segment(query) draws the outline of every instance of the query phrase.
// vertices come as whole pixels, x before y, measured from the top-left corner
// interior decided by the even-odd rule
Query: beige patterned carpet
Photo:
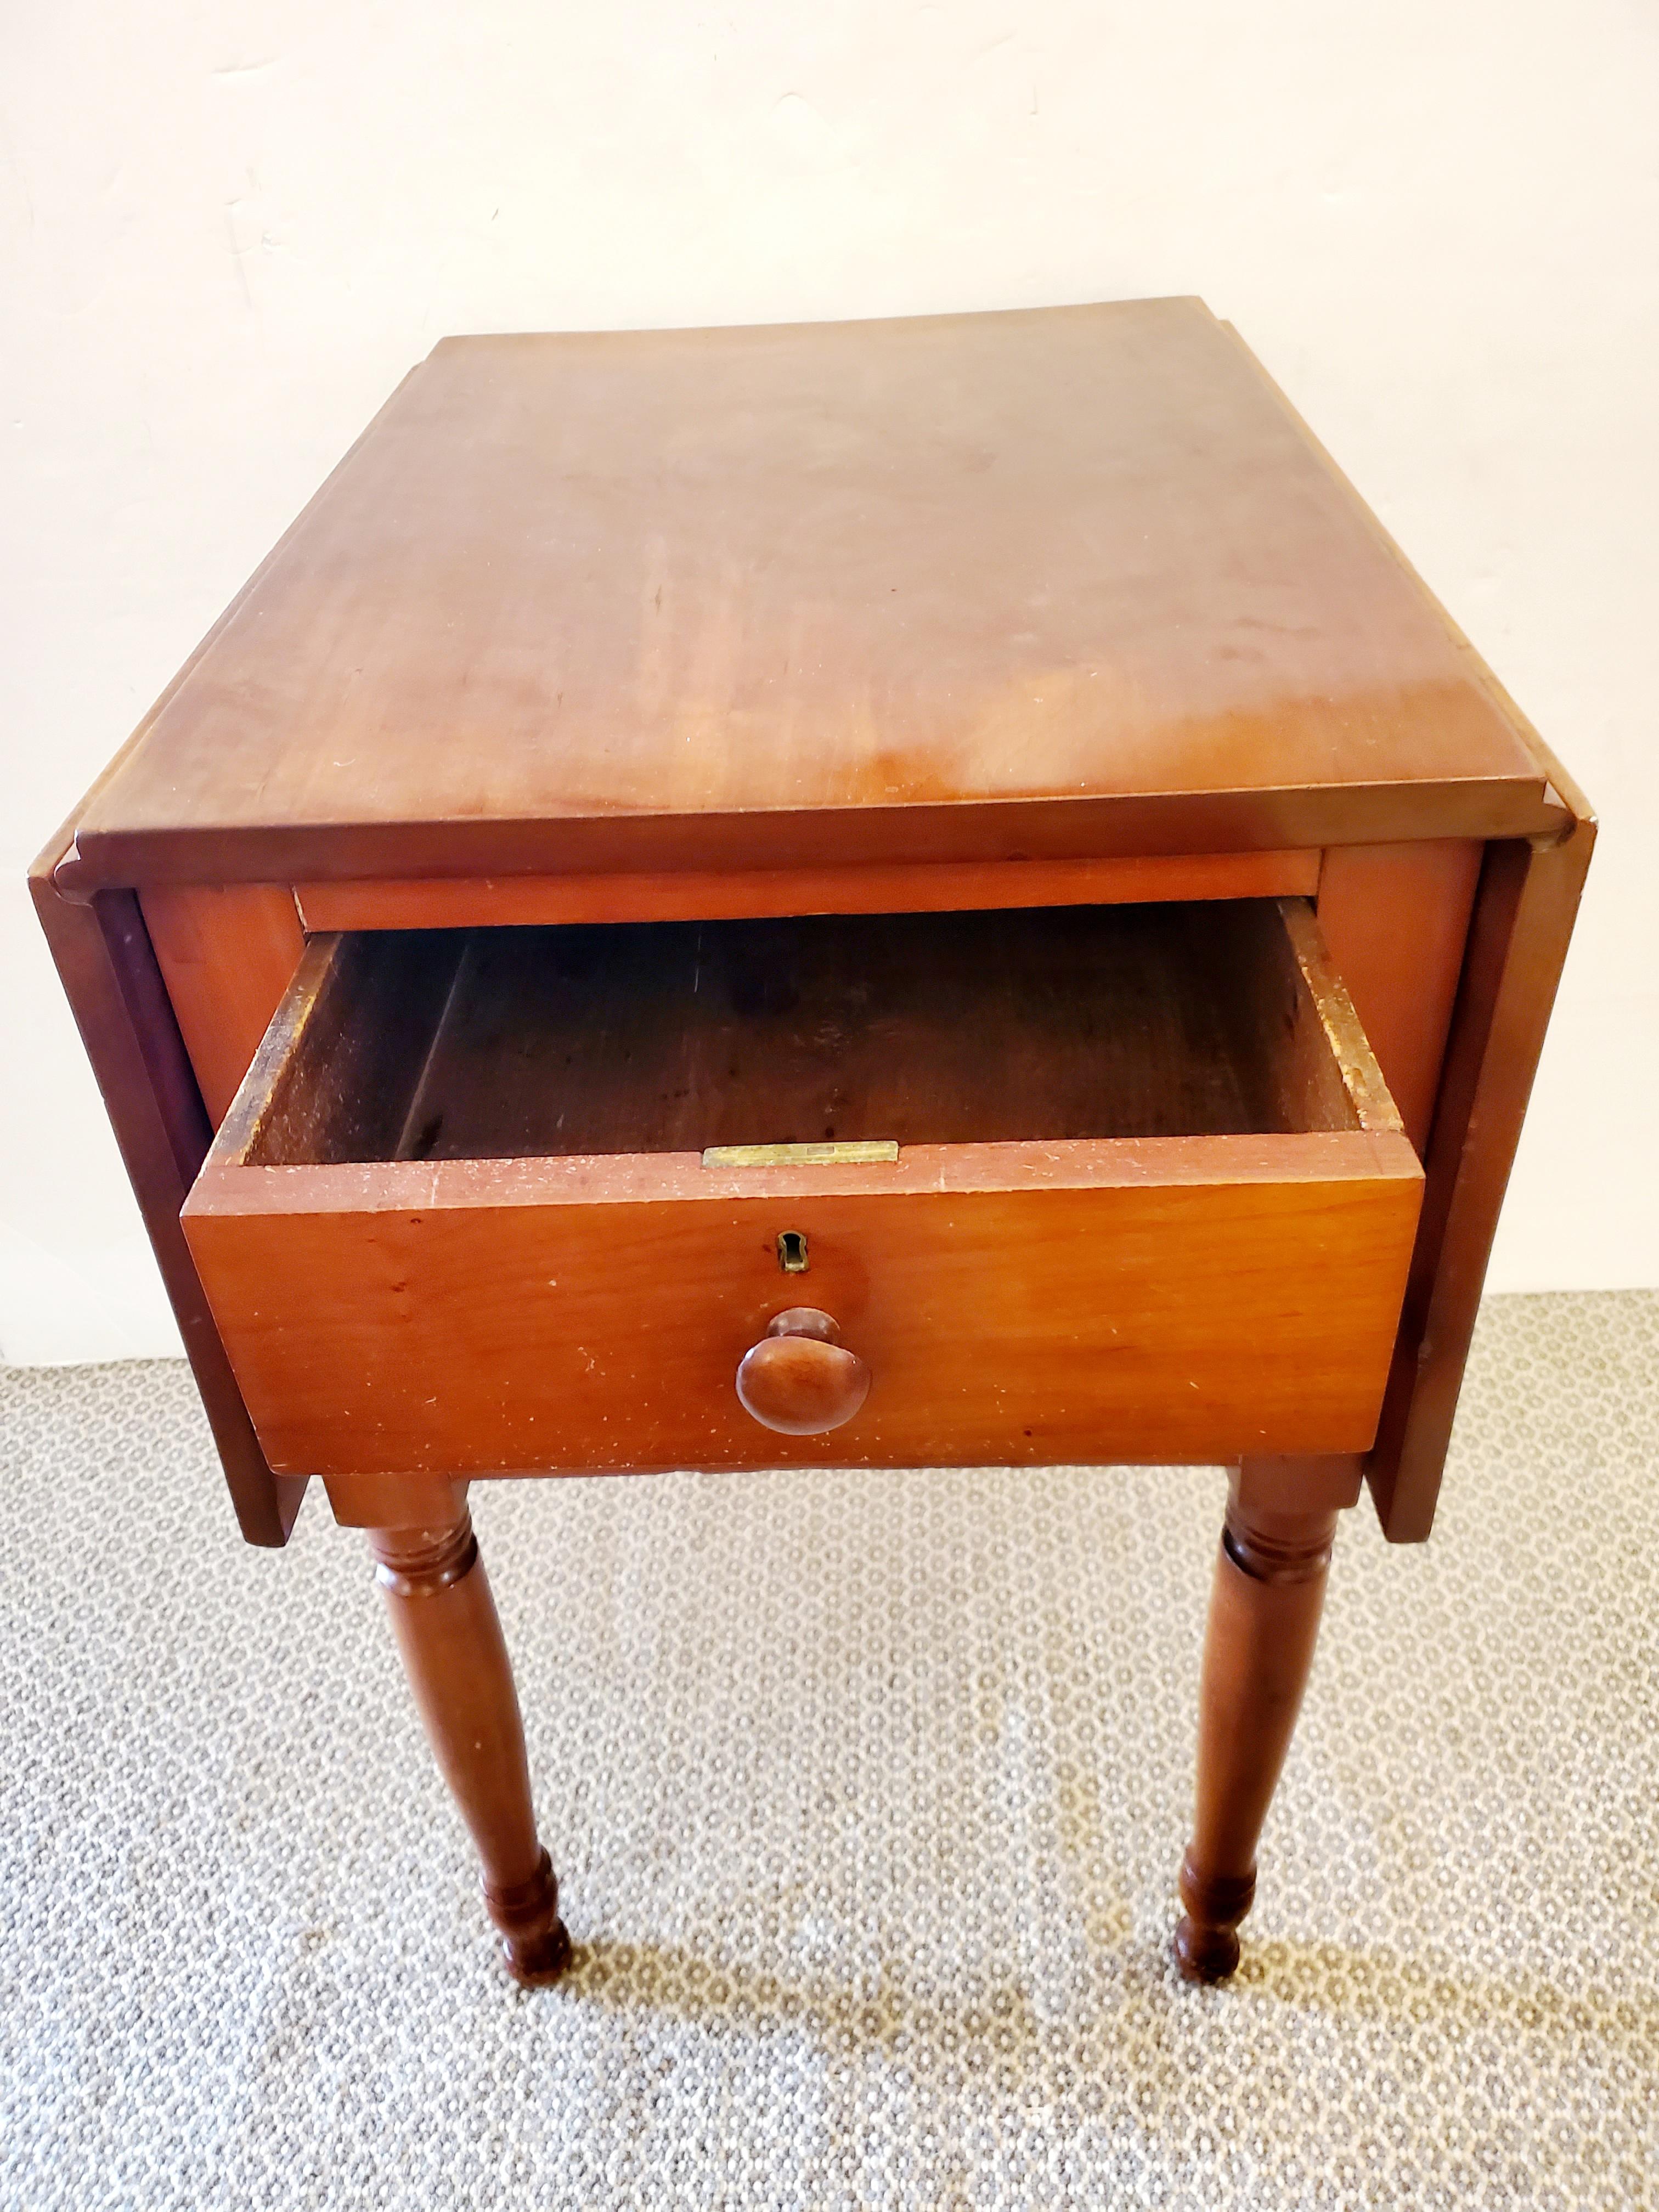
[[[1204,1471],[666,1478],[475,1491],[477,1519],[519,1668],[546,1834],[562,1875],[579,1967],[556,1991],[520,1994],[498,1978],[461,1831],[424,1756],[361,1550],[312,1499],[285,1556],[240,1547],[183,1368],[170,1364],[0,1374],[0,1674],[9,1741],[0,1805],[0,2201],[18,2207],[1089,2206],[1626,2206],[1659,2197],[1659,1293],[1497,1300],[1484,1316],[1439,1531],[1427,1550],[1389,1552],[1361,1510],[1346,1525],[1308,1708],[1268,1832],[1242,1975],[1222,1992],[1181,1985],[1166,1952],[1187,1808],[1200,1632],[1223,1485]]]

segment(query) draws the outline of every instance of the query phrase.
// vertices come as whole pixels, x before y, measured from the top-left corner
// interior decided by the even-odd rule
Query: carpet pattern
[[[1183,1986],[1167,1952],[1188,1808],[1198,1659],[1223,1479],[1194,1469],[692,1476],[475,1487],[475,1517],[519,1671],[538,1802],[579,1955],[556,1990],[520,1993],[499,1976],[465,1837],[425,1754],[357,1538],[334,1528],[319,1492],[283,1556],[239,1545],[182,1365],[0,1372],[0,1684],[9,1742],[0,1787],[0,2203],[16,2207],[558,2207],[1629,2206],[1659,2198],[1659,1294],[1495,1299],[1483,1313],[1438,1529],[1429,1547],[1390,1552],[1363,1509],[1345,1519],[1308,1705],[1268,1830],[1240,1976],[1220,1991]]]

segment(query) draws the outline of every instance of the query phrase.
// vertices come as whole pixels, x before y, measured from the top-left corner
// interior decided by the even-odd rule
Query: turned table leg
[[[1241,1955],[1237,1928],[1254,1901],[1256,1844],[1288,1750],[1310,1667],[1322,1607],[1338,1506],[1352,1502],[1346,1463],[1311,1462],[1307,1481],[1297,1485],[1295,1462],[1256,1462],[1267,1474],[1253,1481],[1251,1462],[1234,1474],[1212,1595],[1202,1668],[1194,1829],[1181,1871],[1180,1892],[1184,1911],[1173,1944],[1180,1970],[1188,1979],[1212,1984],[1231,1974]]]
[[[508,1656],[467,1510],[460,1504],[447,1526],[369,1528],[368,1540],[400,1652],[438,1762],[473,1837],[482,1863],[485,1902],[501,1936],[507,1969],[519,1982],[538,1984],[558,1978],[570,1960],[570,1940],[557,1912],[557,1881],[536,1832],[521,1719]]]

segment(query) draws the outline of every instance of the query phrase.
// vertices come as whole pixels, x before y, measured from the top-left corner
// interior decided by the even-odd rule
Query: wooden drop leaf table
[[[155,1248],[247,1540],[280,1547],[313,1476],[341,1524],[363,1528],[431,1742],[474,1838],[511,1972],[546,1980],[570,1955],[532,1809],[516,1692],[465,1501],[477,1479],[653,1470],[1192,1462],[1232,1468],[1203,1667],[1194,1817],[1175,1951],[1194,1979],[1233,1969],[1262,1826],[1307,1680],[1336,1522],[1365,1487],[1390,1540],[1427,1537],[1492,1235],[1593,840],[1588,806],[1234,334],[1194,300],[830,325],[447,339],[406,378],[40,860],[33,892]]]

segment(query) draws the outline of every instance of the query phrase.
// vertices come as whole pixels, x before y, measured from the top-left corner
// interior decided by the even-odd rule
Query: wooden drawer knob
[[[766,1428],[786,1434],[809,1435],[831,1431],[850,1419],[863,1405],[870,1386],[870,1372],[864,1360],[839,1343],[839,1327],[829,1315],[813,1308],[792,1308],[776,1315],[769,1324],[766,1336],[746,1352],[737,1370],[737,1393],[746,1411]]]

